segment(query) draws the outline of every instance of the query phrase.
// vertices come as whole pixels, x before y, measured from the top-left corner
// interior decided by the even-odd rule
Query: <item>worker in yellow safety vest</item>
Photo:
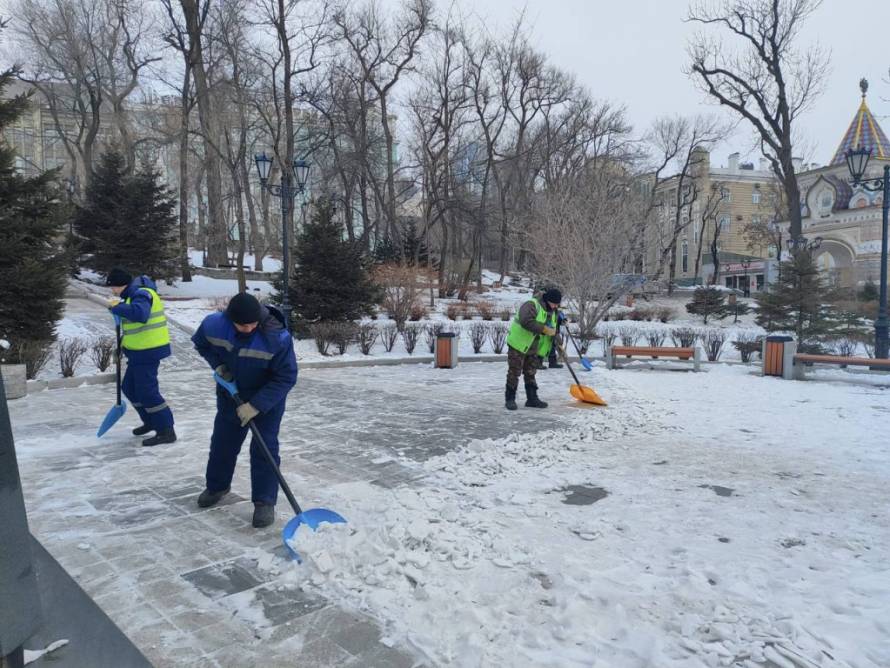
[[[143,424],[133,430],[133,435],[143,435],[155,430],[155,436],[143,440],[142,446],[153,446],[177,441],[172,411],[160,393],[158,375],[160,361],[171,355],[170,338],[163,302],[158,294],[156,283],[145,274],[134,279],[126,270],[115,268],[108,274],[107,284],[116,296],[109,300],[109,309],[121,322],[122,337],[121,346],[127,358],[127,369],[121,385],[121,390],[137,411]]]
[[[508,410],[517,410],[516,395],[520,375],[524,376],[526,395],[525,407],[546,408],[548,404],[539,398],[535,375],[543,358],[547,357],[552,347],[557,325],[558,309],[562,296],[558,289],[550,288],[539,297],[534,297],[523,304],[514,319],[507,337],[508,353],[508,369],[505,393],[505,405]]]

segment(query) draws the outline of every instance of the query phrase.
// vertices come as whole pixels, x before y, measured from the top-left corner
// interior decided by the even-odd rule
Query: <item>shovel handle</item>
[[[302,510],[291,491],[267,445],[253,419],[251,419],[248,423],[254,438],[260,446],[260,448],[273,470],[280,485],[294,512],[298,515],[302,514]],[[214,380],[227,391],[235,402],[238,407],[244,403],[239,396],[237,385],[233,382],[226,381],[218,373],[214,372]]]
[[[119,407],[122,403],[122,398],[121,394],[122,390],[121,371],[121,323],[120,318],[116,315],[114,315],[115,321],[115,326],[116,352],[115,356],[116,374],[116,402]]]
[[[554,342],[557,347],[557,349],[562,356],[571,375],[574,380],[576,385],[581,385],[570,363],[567,355],[564,349],[554,337]]]

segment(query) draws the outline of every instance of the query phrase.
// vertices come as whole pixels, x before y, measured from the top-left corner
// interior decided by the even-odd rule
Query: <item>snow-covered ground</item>
[[[196,267],[204,267],[204,252],[199,249],[189,248],[189,255],[190,263]],[[275,272],[280,271],[281,265],[280,259],[269,257],[263,257],[263,271],[268,272]],[[247,252],[244,257],[244,266],[252,270],[255,265],[255,256]],[[234,265],[237,260],[237,253],[230,253],[229,254],[230,263]]]
[[[392,637],[421,649],[436,665],[720,666],[880,666],[890,666],[890,519],[890,444],[881,428],[890,412],[890,378],[827,372],[821,382],[800,383],[760,377],[743,368],[718,366],[703,374],[617,371],[590,379],[611,404],[607,410],[579,410],[568,427],[474,443],[426,464],[430,477],[422,490],[403,488],[390,492],[359,485],[342,492],[362,501],[366,523],[330,526],[317,534],[299,534],[294,546],[306,556],[307,566],[290,569],[289,580],[337,592],[348,602],[388,621]]]
[[[890,515],[890,444],[882,427],[890,412],[890,376],[837,370],[817,371],[807,383],[760,377],[749,367],[715,365],[698,374],[655,370],[596,370],[581,377],[610,403],[606,408],[577,406],[567,395],[568,373],[541,371],[538,384],[551,409],[508,413],[502,408],[504,364],[474,364],[443,372],[427,366],[305,371],[290,399],[282,435],[284,468],[306,507],[327,506],[344,514],[350,524],[297,535],[295,546],[306,559],[301,566],[287,561],[271,547],[269,534],[248,553],[275,577],[270,586],[278,592],[314,592],[342,608],[361,611],[381,624],[384,644],[413,651],[425,665],[650,667],[885,668],[890,664]],[[99,388],[41,393],[11,404],[26,494],[36,534],[61,552],[74,551],[87,579],[98,566],[84,561],[96,544],[103,554],[127,553],[126,566],[144,550],[150,564],[161,554],[185,561],[196,544],[174,542],[173,535],[214,535],[211,560],[240,557],[228,541],[250,546],[254,533],[241,528],[250,514],[238,506],[183,518],[193,508],[212,420],[212,385],[202,370],[161,377],[175,411],[182,442],[163,451],[131,452],[125,424],[107,442],[96,443],[92,433],[103,409]],[[249,628],[262,641],[247,652],[260,657],[287,650],[257,588],[194,605]],[[160,585],[184,586],[176,571],[144,584],[138,575],[94,582],[102,604],[138,600]],[[186,477],[192,491],[171,514],[162,489],[142,508],[133,490],[163,481],[172,486]],[[205,641],[177,623],[150,643],[168,665],[177,665],[173,635]],[[151,612],[173,621],[183,614],[184,593],[169,602],[152,598]],[[405,483],[377,484],[386,467],[412,472]],[[39,494],[47,485],[64,485],[64,505]],[[131,526],[141,511],[138,546],[116,523]],[[235,488],[247,495],[246,457],[242,457]],[[147,626],[128,606],[124,630]],[[54,406],[49,431],[39,417]],[[73,462],[80,470],[75,484],[68,474]],[[101,512],[112,497],[115,516]]]
[[[238,283],[236,279],[217,279],[204,276],[194,275],[191,282],[178,281],[171,285],[164,281],[158,281],[159,293],[165,297],[178,297],[201,298],[230,297],[238,293]],[[247,280],[248,290],[258,297],[270,294],[272,290],[271,283],[267,281],[261,281]]]

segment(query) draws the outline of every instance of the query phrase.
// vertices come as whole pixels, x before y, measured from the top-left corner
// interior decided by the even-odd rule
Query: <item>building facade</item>
[[[864,78],[860,83],[862,100],[829,165],[803,171],[798,176],[802,197],[803,235],[809,239],[820,237],[822,241],[815,259],[827,278],[838,287],[855,289],[870,281],[877,283],[880,279],[881,220],[883,199],[881,193],[870,192],[859,186],[853,187],[845,159],[846,150],[863,147],[871,150],[871,156],[865,178],[880,178],[885,164],[890,164],[890,142],[866,103],[868,84]]]
[[[715,271],[712,249],[715,240],[718,258],[716,282],[748,293],[763,289],[770,279],[769,261],[777,256],[777,248],[769,245],[751,245],[748,230],[750,224],[767,224],[776,218],[776,179],[763,160],[757,168],[751,163],[740,163],[738,152],[731,155],[727,166],[712,167],[709,152],[700,150],[695,156],[690,179],[682,186],[685,195],[680,198],[679,234],[675,247],[673,283],[680,286],[712,283]],[[657,222],[661,244],[651,244],[647,265],[651,268],[657,261],[657,253],[669,243],[677,220],[679,180],[675,177],[661,184],[656,194]]]

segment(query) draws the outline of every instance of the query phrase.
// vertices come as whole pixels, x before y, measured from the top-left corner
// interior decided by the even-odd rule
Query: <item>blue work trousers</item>
[[[232,398],[217,393],[217,413],[215,419],[206,474],[206,488],[213,493],[230,488],[238,455],[249,430],[249,426],[242,427],[236,413],[236,405]],[[250,457],[252,501],[275,505],[279,486],[274,470],[262,452],[259,444],[252,436],[250,447]],[[282,401],[267,412],[257,415],[253,420],[275,461],[276,465],[280,464],[278,434],[286,403]]]
[[[159,361],[148,361],[136,363],[129,361],[122,382],[121,388],[123,393],[137,411],[143,422],[156,431],[171,428],[174,424],[173,414],[160,392],[158,380]]]

